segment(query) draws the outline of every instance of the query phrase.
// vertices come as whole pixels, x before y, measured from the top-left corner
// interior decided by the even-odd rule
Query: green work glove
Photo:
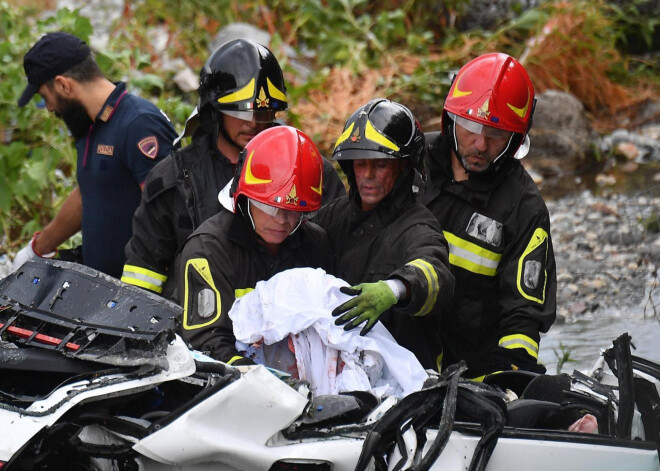
[[[345,325],[343,330],[349,330],[357,327],[364,322],[367,321],[359,334],[363,336],[370,331],[381,315],[391,307],[396,304],[398,300],[396,295],[387,283],[381,280],[375,283],[363,283],[353,287],[341,287],[340,291],[345,294],[356,296],[332,310],[332,316],[341,316],[335,321],[335,325]]]

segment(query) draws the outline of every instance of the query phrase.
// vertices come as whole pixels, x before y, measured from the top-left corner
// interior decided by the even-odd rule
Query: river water
[[[632,343],[636,348],[632,354],[660,363],[660,312],[655,313],[648,307],[651,303],[635,304],[630,300],[631,307],[610,308],[604,306],[598,310],[552,326],[548,333],[542,334],[539,355],[539,361],[545,365],[549,373],[557,373],[558,362],[564,352],[568,352],[572,361],[563,364],[561,372],[571,373],[574,369],[583,370],[591,368],[596,361],[601,350],[611,347],[613,339],[626,332],[632,337]],[[596,195],[610,194],[614,193],[633,197],[643,193],[647,195],[650,187],[656,199],[660,194],[658,183],[660,174],[660,164],[642,164],[636,172],[615,175],[616,185],[604,188],[600,187],[595,183],[595,175],[588,175],[575,179],[565,178],[563,185],[554,185],[550,188],[541,188],[541,192],[548,201],[588,191]],[[660,311],[660,288],[656,287],[651,297],[652,303]],[[626,299],[617,299],[617,306],[627,305]],[[639,299],[649,299],[648,293],[640,293]],[[602,301],[607,303],[607,298]]]
[[[539,356],[539,361],[545,365],[549,374],[557,374],[557,367],[563,351],[568,351],[572,361],[563,364],[561,372],[570,373],[575,369],[582,370],[590,369],[597,359],[601,350],[611,347],[613,340],[626,331],[632,338],[632,343],[636,348],[631,354],[660,363],[660,320],[650,318],[644,319],[642,309],[631,309],[626,312],[610,310],[601,311],[573,322],[553,325],[547,334],[542,335]]]

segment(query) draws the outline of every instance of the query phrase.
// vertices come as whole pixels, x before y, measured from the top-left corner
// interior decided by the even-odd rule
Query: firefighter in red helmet
[[[172,297],[176,283],[173,274],[175,256],[189,235],[208,218],[220,211],[220,205],[216,197],[232,178],[241,150],[257,134],[276,125],[288,108],[287,91],[282,71],[276,57],[267,47],[248,39],[236,39],[223,44],[213,52],[200,72],[199,101],[194,113],[187,122],[183,135],[192,134],[192,141],[186,147],[176,150],[153,169],[146,181],[141,201],[133,219],[133,236],[125,247],[126,263],[121,277],[122,281],[154,292],[166,297]],[[324,159],[324,201],[329,201],[345,193],[342,182],[330,162]]]
[[[202,224],[187,240],[177,260],[177,300],[184,309],[181,336],[194,347],[221,361],[238,364],[252,361],[240,356],[236,350],[232,324],[227,314],[236,297],[253,289],[258,281],[265,280],[286,269],[301,267],[322,268],[328,272],[332,270],[328,240],[324,230],[308,221],[321,206],[323,179],[323,160],[317,148],[308,136],[293,127],[279,126],[263,131],[253,138],[241,152],[232,186],[231,199],[220,201],[228,206]]]
[[[453,81],[445,101],[441,122],[441,133],[427,133],[427,153],[425,159],[426,182],[421,193],[421,199],[438,219],[449,244],[451,269],[456,281],[454,296],[442,319],[443,367],[464,359],[469,367],[468,375],[475,377],[504,370],[526,370],[543,373],[546,369],[538,363],[540,333],[548,330],[556,316],[556,273],[548,210],[535,184],[520,162],[529,150],[529,133],[535,106],[534,88],[526,70],[516,59],[501,53],[490,53],[475,58],[460,69]]]

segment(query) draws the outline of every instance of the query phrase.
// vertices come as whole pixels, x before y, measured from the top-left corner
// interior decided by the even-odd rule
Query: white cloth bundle
[[[323,269],[299,268],[282,272],[265,281],[257,283],[255,290],[237,300],[229,312],[239,350],[256,343],[272,345],[278,342],[292,340],[299,377],[309,382],[317,395],[360,390],[371,392],[379,397],[390,395],[401,397],[421,388],[428,375],[413,353],[397,344],[393,337],[379,321],[366,336],[359,336],[360,329],[345,331],[339,326],[335,326],[331,313],[334,308],[351,298],[338,290],[342,286],[348,286],[346,282],[328,274]],[[342,363],[341,371],[337,372],[337,366]]]

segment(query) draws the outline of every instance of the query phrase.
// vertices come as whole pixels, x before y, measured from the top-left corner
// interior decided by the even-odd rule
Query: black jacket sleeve
[[[166,169],[170,167],[171,155],[150,172],[145,183],[140,204],[133,217],[133,235],[125,247],[126,260],[121,280],[127,283],[161,294],[170,274],[168,271],[173,264],[178,247],[174,220],[176,216],[173,210],[176,193],[176,185],[174,179]]]

